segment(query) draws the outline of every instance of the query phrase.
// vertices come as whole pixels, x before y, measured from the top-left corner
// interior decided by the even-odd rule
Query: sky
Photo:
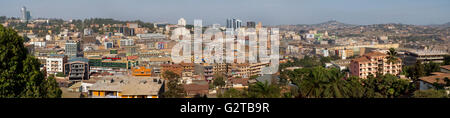
[[[420,25],[439,24],[450,22],[450,0],[0,0],[0,16],[16,17],[20,17],[20,8],[25,5],[31,12],[32,18],[61,18],[66,20],[73,19],[98,18],[112,18],[122,20],[140,20],[148,22],[161,22],[176,23],[179,18],[185,18],[188,24],[193,24],[193,19],[202,19],[204,24],[220,24],[225,25],[227,18],[235,18],[240,19],[244,22],[251,21],[261,22],[265,25],[304,24],[315,24],[325,22],[331,20],[336,20],[344,23],[365,25],[370,24],[395,23],[412,24]]]

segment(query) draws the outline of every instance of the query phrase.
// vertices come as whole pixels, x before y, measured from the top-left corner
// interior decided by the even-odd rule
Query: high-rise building
[[[254,21],[251,21],[247,22],[247,28],[256,28],[256,23]]]
[[[31,19],[31,15],[30,11],[27,11],[27,9],[25,6],[21,8],[21,15],[22,13],[21,21],[23,22],[27,22]]]
[[[233,30],[241,28],[242,24],[242,21],[238,19],[227,19],[227,24],[226,28],[232,28]]]
[[[233,22],[232,19],[227,19],[226,22],[226,28],[233,28],[233,24],[232,26]]]

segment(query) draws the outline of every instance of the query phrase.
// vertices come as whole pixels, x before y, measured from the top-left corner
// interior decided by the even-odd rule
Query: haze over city
[[[100,18],[112,18],[122,20],[140,20],[148,22],[163,22],[176,23],[178,19],[182,17],[186,19],[189,24],[193,24],[193,19],[202,19],[204,24],[213,24],[217,23],[225,25],[225,18],[238,18],[244,21],[260,21],[267,25],[294,24],[314,24],[332,20],[336,20],[344,23],[353,24],[360,24],[364,25],[369,24],[397,23],[422,25],[437,24],[442,24],[450,21],[450,16],[447,11],[450,11],[450,1],[446,0],[433,0],[433,2],[422,0],[378,0],[374,1],[364,0],[265,0],[228,0],[224,1],[214,0],[153,0],[149,1],[141,0],[129,0],[125,1],[115,0],[74,0],[70,1],[52,0],[2,0],[2,4],[0,4],[0,16],[20,17],[20,8],[25,5],[31,12],[32,18],[61,18],[66,20],[71,19]]]

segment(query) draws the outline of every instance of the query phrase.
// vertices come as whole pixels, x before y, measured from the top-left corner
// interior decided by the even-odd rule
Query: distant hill
[[[356,25],[341,23],[343,22],[339,22],[335,20],[332,20],[322,23],[311,25],[313,26],[321,28],[327,28],[331,29],[340,28],[348,27],[352,27],[356,26]]]
[[[450,27],[450,22],[448,22],[444,24],[436,24],[430,25],[428,26],[437,27],[444,27],[442,28],[446,27]]]
[[[328,29],[328,30],[332,29],[345,28],[359,26],[357,25],[343,23],[335,20],[331,20],[329,21],[317,24],[306,24],[288,25],[284,25],[272,26],[278,28],[279,28],[283,30],[290,30],[307,29],[317,29],[319,30],[324,29]]]

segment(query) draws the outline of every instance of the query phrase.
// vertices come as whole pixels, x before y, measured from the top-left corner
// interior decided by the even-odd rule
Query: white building
[[[67,57],[64,55],[58,55],[54,54],[52,55],[51,55],[47,58],[46,63],[46,69],[47,73],[51,74],[55,74],[59,72],[64,72],[64,65],[67,61]]]
[[[121,39],[120,42],[120,46],[119,44],[120,47],[125,46],[133,46],[134,44],[134,40],[132,39]]]
[[[182,26],[186,26],[186,20],[184,18],[180,18],[178,21],[178,25]]]
[[[32,44],[36,47],[46,47],[46,42],[44,41],[37,41],[33,42],[30,42],[30,44]]]
[[[45,39],[47,40],[45,41],[50,41],[54,38],[50,35],[46,35]]]

